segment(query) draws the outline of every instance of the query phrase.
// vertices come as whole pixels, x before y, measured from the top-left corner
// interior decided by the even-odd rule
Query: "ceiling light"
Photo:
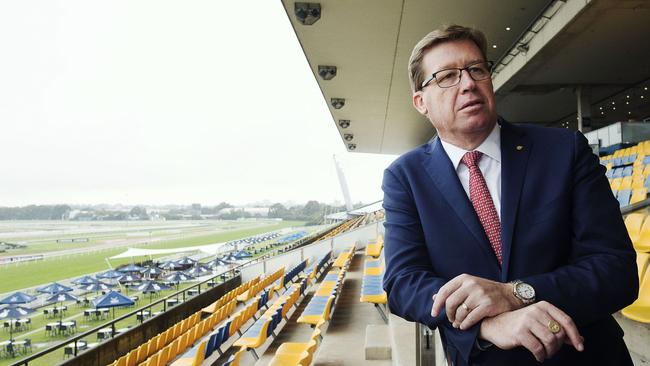
[[[626,102],[626,105],[629,105],[629,102]]]
[[[601,115],[604,115],[604,112],[601,112]]]
[[[336,109],[341,109],[345,104],[345,99],[343,98],[331,98],[331,105]]]
[[[338,122],[340,127],[344,129],[349,127],[350,125],[350,120],[339,120]]]
[[[602,106],[598,109],[602,110],[604,108]]]
[[[508,31],[509,31],[512,29],[509,27],[504,28]]]
[[[306,25],[311,25],[320,19],[321,13],[321,7],[319,3],[306,3],[296,2],[294,8],[294,13],[297,19],[301,24]]]
[[[495,44],[491,46],[493,47],[492,48],[496,49],[497,47],[497,45]]]
[[[348,149],[351,150],[355,150],[356,148],[356,144],[352,143],[351,143],[347,145]]]
[[[345,140],[349,142],[349,141],[353,140],[354,137],[353,134],[346,133],[348,134],[344,134],[344,136],[343,136]]]
[[[612,105],[615,105],[615,102],[613,100]]]
[[[640,98],[643,99],[644,99],[644,96],[642,94]]]
[[[644,91],[645,89],[647,92],[648,88],[649,87],[644,87]]]
[[[628,111],[628,115],[632,114],[630,113],[632,112]]]
[[[616,110],[616,107],[611,108],[614,110]]]
[[[630,95],[625,96],[629,99],[630,97]]]
[[[337,74],[337,68],[336,66],[326,65],[318,65],[318,73],[321,78],[325,80],[330,80],[334,78]]]

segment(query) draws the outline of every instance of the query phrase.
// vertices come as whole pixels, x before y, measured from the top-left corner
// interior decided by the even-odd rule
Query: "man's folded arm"
[[[634,251],[626,231],[620,211],[618,202],[614,199],[608,182],[604,175],[604,169],[591,151],[583,134],[575,133],[574,176],[572,196],[572,213],[573,241],[568,264],[548,273],[528,277],[521,279],[535,288],[538,301],[545,300],[565,311],[578,326],[585,325],[615,312],[628,305],[636,299],[638,290],[638,278]]]
[[[385,229],[385,244],[386,268],[383,281],[384,287],[388,295],[388,302],[390,311],[408,320],[419,322],[428,326],[432,329],[443,327],[446,341],[457,348],[467,363],[476,343],[480,323],[469,329],[464,331],[452,327],[444,311],[436,317],[431,316],[433,302],[432,297],[447,281],[436,275],[429,260],[429,254],[426,248],[423,231],[415,205],[410,193],[394,174],[389,170],[385,170],[383,183],[384,197],[383,206],[386,214]]]

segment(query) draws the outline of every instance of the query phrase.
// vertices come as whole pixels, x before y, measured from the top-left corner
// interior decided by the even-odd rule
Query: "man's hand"
[[[564,343],[572,345],[580,352],[584,349],[583,340],[571,318],[562,311],[548,302],[542,301],[518,310],[501,314],[495,317],[484,319],[481,324],[479,337],[490,342],[501,349],[508,350],[522,345],[531,352],[539,363],[550,358],[561,348]],[[549,324],[553,320],[560,324],[560,330],[554,334],[550,329]]]
[[[439,292],[433,296],[432,316],[437,316],[444,306],[446,310],[447,317],[454,327],[464,330],[469,328],[483,319],[521,308],[523,304],[513,295],[512,285],[493,281],[465,274],[461,274],[440,288]]]

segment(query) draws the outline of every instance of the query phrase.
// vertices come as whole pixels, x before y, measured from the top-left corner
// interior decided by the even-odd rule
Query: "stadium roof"
[[[435,133],[429,122],[413,110],[406,71],[408,58],[415,43],[429,31],[441,25],[454,23],[473,26],[485,32],[489,43],[488,58],[501,62],[494,77],[499,113],[512,122],[531,122],[559,126],[569,121],[574,128],[577,107],[576,88],[582,86],[582,93],[590,97],[592,126],[596,128],[615,121],[650,116],[649,92],[644,100],[638,99],[648,85],[650,51],[645,38],[650,32],[650,3],[641,0],[621,1],[613,0],[569,1],[525,0],[448,1],[438,0],[382,0],[343,2],[320,2],[320,18],[312,25],[301,25],[295,14],[295,0],[281,0],[332,115],[333,121],[348,149],[354,143],[356,152],[399,154],[430,139]],[[630,94],[636,99],[632,105],[602,114],[599,107]],[[337,75],[330,80],[323,80],[318,74],[318,65],[337,66]],[[331,98],[345,98],[345,105],[337,110],[331,105]],[[341,128],[338,120],[350,120],[349,128]],[[344,134],[352,134],[352,139],[346,142]]]

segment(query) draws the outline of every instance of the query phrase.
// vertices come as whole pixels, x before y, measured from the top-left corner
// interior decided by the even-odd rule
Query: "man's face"
[[[446,88],[440,88],[434,79],[424,88],[413,95],[413,102],[416,109],[429,118],[441,138],[458,146],[465,146],[477,136],[487,136],[496,122],[496,112],[493,89],[491,78],[475,82],[469,75],[467,71],[463,69],[460,82],[456,85]],[[422,64],[426,79],[432,74],[443,69],[454,68],[463,68],[476,62],[485,61],[478,47],[471,40],[459,40],[446,42],[436,45],[425,53]]]

